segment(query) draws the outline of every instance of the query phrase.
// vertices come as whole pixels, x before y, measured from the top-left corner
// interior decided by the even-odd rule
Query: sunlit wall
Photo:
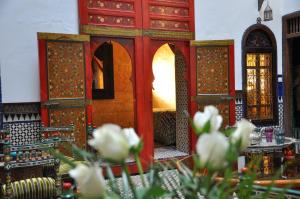
[[[168,44],[165,44],[159,48],[155,54],[153,59],[152,68],[154,76],[153,87],[153,106],[154,110],[163,109],[176,110],[176,98],[175,75],[175,56]]]

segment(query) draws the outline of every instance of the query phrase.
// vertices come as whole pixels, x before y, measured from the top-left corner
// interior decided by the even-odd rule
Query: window
[[[244,114],[247,119],[251,119],[253,123],[260,125],[269,125],[277,123],[277,113],[276,80],[277,73],[276,56],[276,45],[274,35],[264,26],[259,24],[249,28],[244,35],[243,44],[243,86],[245,102],[244,107]]]
[[[92,65],[93,80],[92,81],[92,91],[93,99],[113,99],[114,97],[114,75],[113,54],[113,45],[110,43],[105,42],[100,46],[95,51],[93,56],[91,65]]]

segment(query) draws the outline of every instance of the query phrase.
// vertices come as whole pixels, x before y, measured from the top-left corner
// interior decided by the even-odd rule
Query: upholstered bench
[[[165,145],[175,145],[176,141],[176,111],[171,110],[167,109],[155,109],[153,113],[154,125],[154,140],[160,144]]]

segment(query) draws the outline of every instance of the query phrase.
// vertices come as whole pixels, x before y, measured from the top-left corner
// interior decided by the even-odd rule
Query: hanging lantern
[[[269,21],[273,20],[273,16],[271,7],[269,6],[269,2],[267,2],[267,5],[264,11],[264,21]]]

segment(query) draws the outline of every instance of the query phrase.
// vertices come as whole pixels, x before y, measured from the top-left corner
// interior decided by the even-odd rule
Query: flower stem
[[[139,175],[140,175],[143,186],[146,187],[146,183],[145,181],[144,174],[140,159],[137,153],[134,153],[134,157],[138,168]]]
[[[125,172],[130,188],[132,192],[133,196],[134,199],[137,199],[137,195],[136,190],[131,178],[129,171],[125,162],[123,164],[122,162],[122,167],[124,172]]]

